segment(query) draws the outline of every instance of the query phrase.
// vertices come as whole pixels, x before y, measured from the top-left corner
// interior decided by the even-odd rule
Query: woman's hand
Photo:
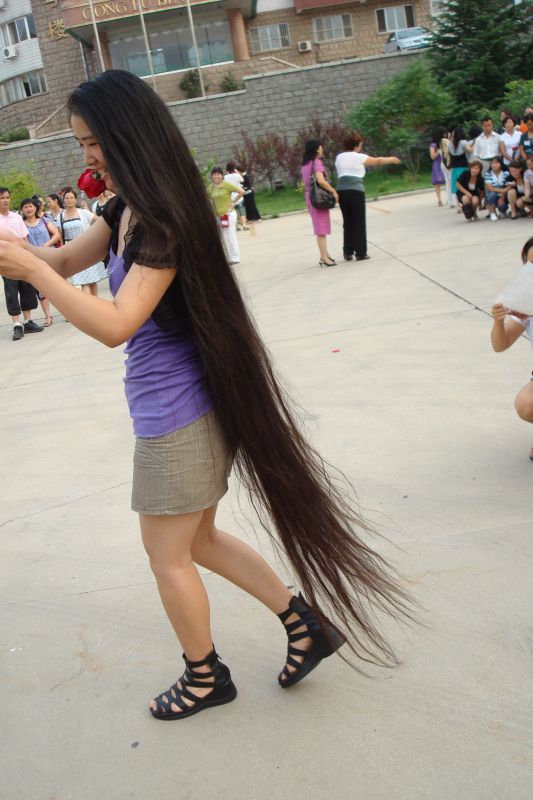
[[[24,247],[25,245],[26,239],[16,235],[10,230],[4,227],[0,227],[0,242],[3,243],[14,244],[20,247]]]
[[[398,165],[401,164],[401,159],[393,156],[389,158],[389,162],[392,164]]]
[[[332,192],[335,199],[336,203],[339,203],[339,196],[337,192],[333,188],[333,192]]]
[[[46,268],[46,264],[30,252],[24,248],[24,240],[14,237],[14,241],[8,242],[4,240],[0,240],[0,275],[17,280],[21,280],[32,283],[40,269]],[[0,229],[0,237],[3,232]]]
[[[491,313],[495,321],[503,322],[508,313],[508,309],[504,307],[502,303],[498,303],[493,305]]]

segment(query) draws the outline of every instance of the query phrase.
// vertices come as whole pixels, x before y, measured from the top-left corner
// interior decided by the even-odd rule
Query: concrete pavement
[[[367,204],[371,260],[321,271],[307,214],[263,222],[255,238],[239,233],[243,260],[236,270],[278,369],[290,387],[309,435],[325,456],[353,479],[361,506],[390,541],[376,544],[408,577],[425,625],[404,632],[388,625],[404,661],[396,670],[374,670],[365,678],[334,657],[292,691],[282,692],[275,681],[286,651],[279,621],[213,573],[203,575],[212,601],[215,643],[232,672],[240,693],[235,703],[165,725],[150,718],[146,703],[177,678],[181,657],[161,608],[130,507],[132,436],[121,384],[123,355],[92,341],[58,317],[52,328],[12,343],[8,318],[0,298],[0,416],[2,495],[0,510],[1,683],[0,754],[2,800],[150,800],[218,797],[222,800],[332,800],[530,800],[533,782],[532,480],[533,429],[514,415],[513,397],[532,371],[531,344],[521,339],[505,354],[491,352],[489,310],[494,297],[520,265],[519,251],[533,230],[530,220],[468,223],[424,194]],[[220,509],[220,522],[277,562],[263,534],[247,523],[233,484]],[[340,212],[334,210],[331,252],[342,254]]]

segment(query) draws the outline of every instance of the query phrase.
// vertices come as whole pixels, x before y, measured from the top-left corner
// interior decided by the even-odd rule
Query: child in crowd
[[[496,303],[492,308],[492,315],[494,320],[491,335],[492,346],[495,352],[503,352],[513,345],[525,331],[533,347],[533,317],[507,309],[500,303]],[[515,408],[520,418],[528,422],[533,422],[533,373],[530,380],[518,393],[515,399]],[[521,253],[523,263],[533,263],[533,236],[525,244]],[[533,448],[530,449],[529,457],[533,462]]]

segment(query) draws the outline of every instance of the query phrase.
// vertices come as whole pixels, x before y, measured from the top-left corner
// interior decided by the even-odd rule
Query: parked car
[[[432,37],[432,33],[428,29],[421,27],[413,27],[404,29],[391,33],[385,44],[384,49],[385,53],[421,48],[430,46]]]

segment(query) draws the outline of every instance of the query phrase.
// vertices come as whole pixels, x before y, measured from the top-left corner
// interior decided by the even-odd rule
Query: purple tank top
[[[213,409],[213,404],[207,388],[204,368],[191,333],[187,329],[182,333],[165,333],[150,317],[128,341],[125,350],[126,358],[125,392],[136,437],[151,438],[166,435],[195,421]],[[114,297],[126,276],[123,258],[116,256],[110,248],[109,255],[108,273],[111,292]]]

